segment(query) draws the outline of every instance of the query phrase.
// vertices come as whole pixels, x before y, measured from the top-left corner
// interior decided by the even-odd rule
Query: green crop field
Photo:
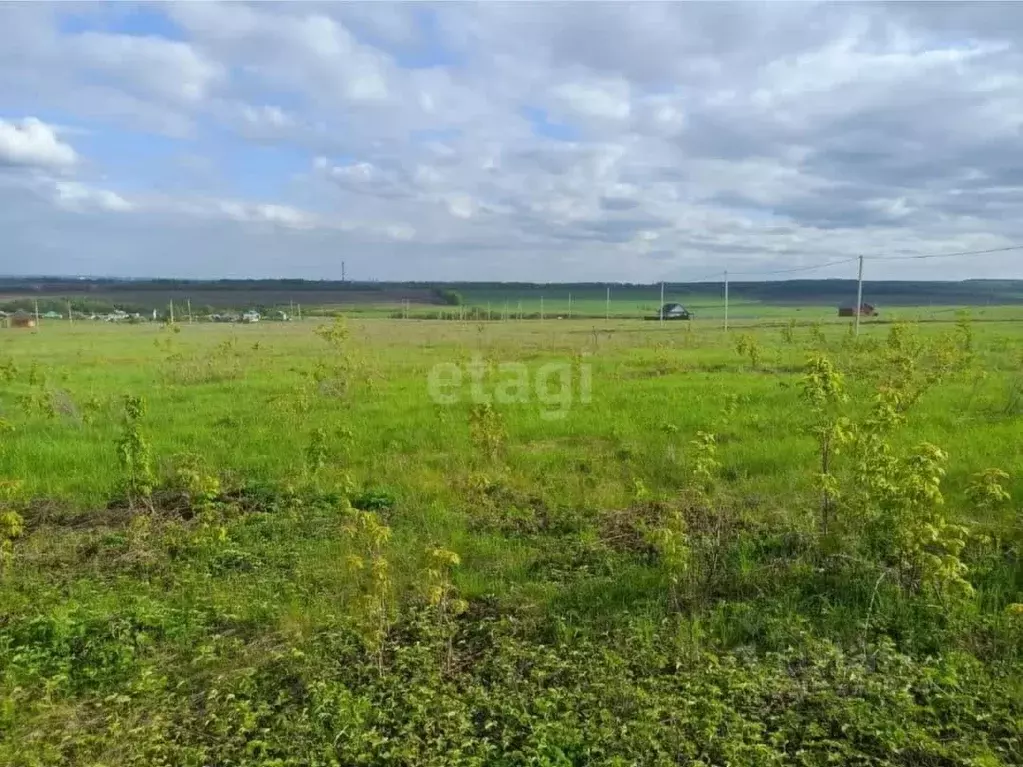
[[[543,322],[344,317],[252,325],[60,322],[0,333],[0,765],[977,765],[1023,764],[1023,326],[1020,307],[898,308],[864,324],[860,338],[824,304],[795,307],[735,303],[729,332],[723,332],[717,299],[696,297],[694,323],[555,318],[568,298],[550,296]],[[598,293],[574,298],[576,312],[601,315],[605,304]],[[464,297],[476,308],[519,300],[492,291]],[[656,310],[658,296],[623,298],[631,310]]]

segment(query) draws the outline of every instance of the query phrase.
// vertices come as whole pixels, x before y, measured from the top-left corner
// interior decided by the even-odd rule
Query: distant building
[[[29,313],[22,310],[18,310],[8,318],[9,326],[13,328],[34,328],[36,324],[35,318]]]
[[[260,319],[260,314],[255,311],[249,311],[242,314],[241,321],[245,323],[257,323]]]
[[[693,316],[692,313],[679,303],[666,303],[660,309],[657,315],[651,318],[658,320],[691,320]]]
[[[847,317],[864,316],[872,317],[878,315],[878,312],[874,306],[868,303],[863,303],[857,312],[856,306],[839,307],[839,317]]]

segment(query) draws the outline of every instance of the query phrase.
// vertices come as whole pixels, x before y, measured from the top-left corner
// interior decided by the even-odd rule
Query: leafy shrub
[[[441,302],[447,305],[454,306],[460,306],[464,304],[463,296],[457,291],[450,289],[435,289],[434,293]]]

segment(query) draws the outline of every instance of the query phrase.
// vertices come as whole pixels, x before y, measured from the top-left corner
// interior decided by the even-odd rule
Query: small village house
[[[34,328],[36,324],[35,317],[24,310],[18,310],[8,318],[8,323],[11,328]]]
[[[650,319],[677,320],[688,320],[692,319],[692,315],[685,307],[678,303],[666,303],[660,308],[659,313]]]

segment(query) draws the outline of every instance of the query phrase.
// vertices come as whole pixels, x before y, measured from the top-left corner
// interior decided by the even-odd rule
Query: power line
[[[749,276],[754,275],[767,275],[795,273],[815,270],[856,261],[859,257],[853,257],[820,264],[792,268],[764,271],[750,271],[730,272],[731,275]]]
[[[778,274],[786,274],[811,271],[856,261],[858,256],[824,263],[784,269],[757,271],[729,271],[729,276],[773,275]],[[707,281],[722,282],[724,270],[683,281],[677,284],[691,284]]]
[[[930,253],[926,254],[879,256],[864,256],[865,260],[877,261],[919,260],[978,256],[1023,250],[1023,244],[980,250],[963,251],[948,253]],[[769,276],[814,271],[857,261],[859,257],[857,256],[818,264],[782,269],[754,271],[729,271],[730,276]],[[688,284],[706,281],[722,282],[723,270],[693,279],[687,280]]]
[[[885,261],[894,260],[915,260],[956,257],[974,256],[1006,252],[1019,250],[1023,250],[1023,245],[1014,245],[1010,246],[983,250],[964,251],[949,253],[943,253],[923,254],[899,256],[865,256],[869,260]]]
[[[680,284],[691,284],[698,283],[713,279],[714,281],[719,282],[722,274],[722,272],[715,272],[693,279],[686,280]]]

